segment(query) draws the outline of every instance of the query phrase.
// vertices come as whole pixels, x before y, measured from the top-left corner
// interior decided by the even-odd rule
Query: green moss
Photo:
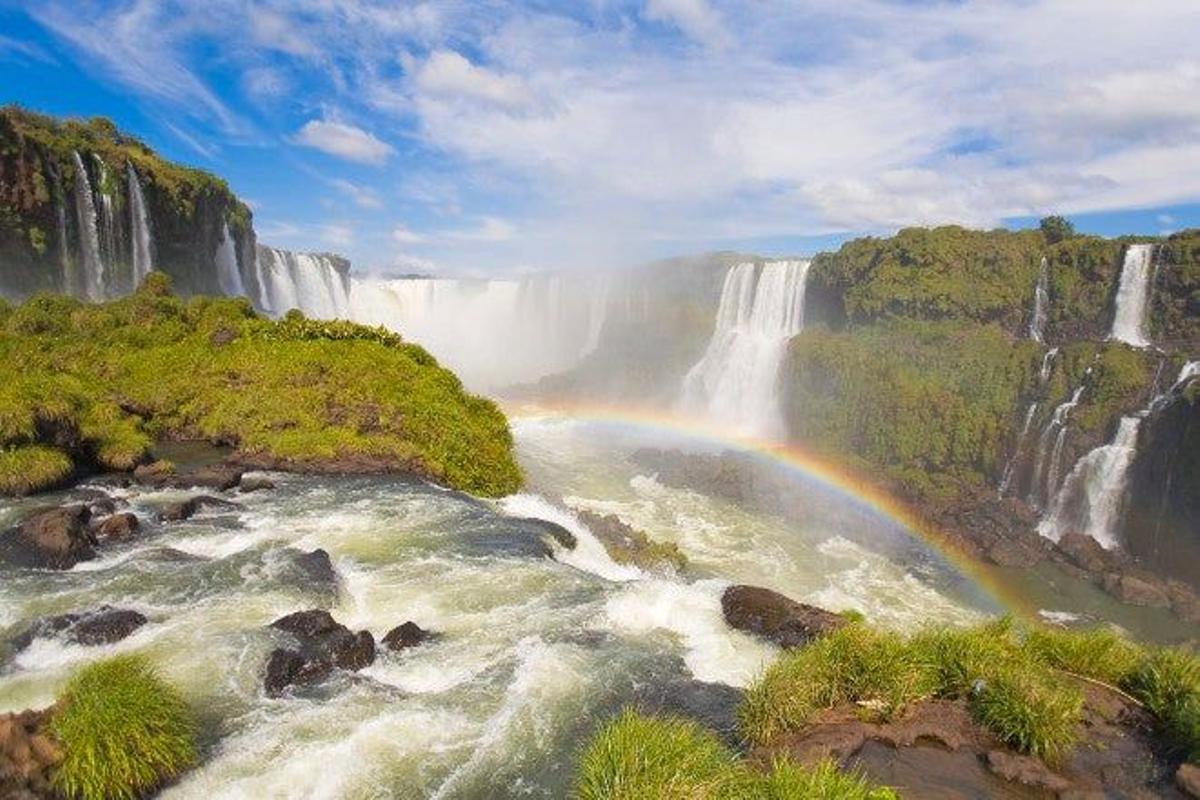
[[[344,323],[314,322],[295,315],[277,323],[257,316],[244,299],[196,298],[185,304],[171,294],[164,276],[150,276],[135,295],[106,304],[86,305],[49,296],[38,296],[10,312],[0,335],[0,353],[13,372],[0,388],[0,446],[51,444],[54,432],[69,431],[80,444],[66,453],[85,467],[89,460],[109,469],[129,469],[143,459],[150,444],[159,437],[191,437],[235,444],[243,453],[316,466],[343,458],[392,470],[413,470],[457,488],[489,496],[512,492],[522,483],[506,420],[492,402],[466,393],[459,380],[422,349],[385,330]]]
[[[0,449],[0,494],[15,495],[28,494],[46,487],[58,485],[65,481],[73,472],[72,460],[59,450],[38,445],[26,445]]]
[[[64,759],[52,776],[57,789],[67,797],[88,800],[132,800],[143,795],[191,766],[196,760],[195,725],[191,713],[181,695],[162,681],[143,658],[136,656],[120,656],[85,667],[68,683],[49,728],[64,750]]]

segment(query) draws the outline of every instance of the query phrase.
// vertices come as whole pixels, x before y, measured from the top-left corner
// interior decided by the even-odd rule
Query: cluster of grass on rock
[[[137,656],[120,656],[84,667],[68,684],[53,715],[49,730],[61,746],[65,757],[52,774],[55,787],[66,797],[84,800],[133,800],[162,785],[190,767],[196,760],[196,727],[191,711],[182,697],[158,677],[147,661]]]
[[[804,728],[822,710],[843,703],[855,703],[866,712],[885,718],[899,713],[907,705],[931,697],[965,699],[979,723],[1017,750],[1054,762],[1066,754],[1075,742],[1083,704],[1080,678],[1099,681],[1129,693],[1156,716],[1170,742],[1189,757],[1200,755],[1200,658],[1182,650],[1142,648],[1103,628],[1081,632],[1022,628],[1005,619],[971,628],[928,630],[909,637],[873,629],[861,623],[852,624],[778,660],[748,691],[738,715],[742,733],[753,744],[767,744],[783,733]]]
[[[492,402],[465,392],[459,380],[420,348],[387,331],[343,322],[315,322],[294,314],[278,322],[259,317],[244,299],[193,298],[186,302],[172,295],[164,275],[154,274],[129,298],[92,306],[56,295],[37,295],[16,308],[0,308],[0,356],[6,366],[6,379],[0,387],[0,493],[23,493],[51,486],[78,470],[93,467],[126,471],[144,459],[153,441],[166,438],[194,438],[235,445],[242,454],[303,468],[347,460],[382,469],[408,470],[474,493],[497,495],[514,491],[521,483],[506,419]]]
[[[906,707],[932,697],[966,701],[978,723],[1017,751],[1040,757],[1053,765],[1067,754],[1076,742],[1084,701],[1083,685],[1090,680],[1127,694],[1153,714],[1168,745],[1186,760],[1200,759],[1200,658],[1186,650],[1139,646],[1106,628],[1077,631],[1021,626],[1006,618],[972,627],[928,629],[909,636],[878,630],[853,617],[849,625],[782,656],[748,689],[738,713],[740,733],[751,746],[765,746],[767,755],[780,737],[817,723],[821,711],[851,703],[864,718],[882,721],[901,715]],[[832,761],[804,767],[779,759],[767,770],[749,765],[697,723],[671,717],[649,717],[628,710],[596,732],[581,757],[576,794],[582,800],[683,797],[710,800],[765,798],[894,798],[891,789],[871,786],[861,775],[842,773]]]
[[[677,718],[644,716],[628,709],[600,729],[588,745],[581,762],[576,790],[578,800],[665,800],[672,797],[693,800],[787,800],[797,798],[836,798],[840,800],[891,800],[897,796],[890,789],[872,786],[859,776],[840,771],[830,761],[803,768],[785,760],[777,761],[769,772],[755,770],[742,761],[713,734],[692,721]]]

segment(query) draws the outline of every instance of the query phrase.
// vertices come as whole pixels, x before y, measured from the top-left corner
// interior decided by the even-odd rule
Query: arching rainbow
[[[1036,619],[1036,610],[1028,600],[1010,589],[985,565],[963,550],[948,536],[903,501],[891,496],[874,481],[842,464],[814,454],[798,446],[733,435],[708,423],[665,411],[614,405],[539,402],[535,404],[516,404],[505,407],[506,413],[513,418],[551,416],[596,423],[613,423],[655,431],[676,433],[733,451],[758,455],[782,467],[835,490],[904,528],[934,550],[1005,610],[1028,619]]]

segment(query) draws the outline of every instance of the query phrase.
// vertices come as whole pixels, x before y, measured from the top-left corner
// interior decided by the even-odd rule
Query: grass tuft
[[[1195,654],[1178,649],[1164,648],[1153,652],[1131,672],[1125,681],[1125,688],[1142,702],[1157,719],[1170,742],[1190,760],[1200,759],[1200,659]]]
[[[57,485],[66,480],[73,473],[73,465],[70,459],[60,451],[39,445],[27,445],[12,448],[0,449],[0,494],[15,495],[25,495],[46,487]]]
[[[55,786],[64,796],[84,800],[134,800],[182,772],[196,761],[195,722],[183,698],[157,676],[147,661],[139,656],[126,655],[91,664],[75,675],[68,684],[51,723],[51,732],[63,747],[65,758],[54,773]]]

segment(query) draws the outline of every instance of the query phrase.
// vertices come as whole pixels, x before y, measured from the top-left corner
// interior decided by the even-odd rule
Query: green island
[[[345,322],[317,322],[295,312],[276,322],[262,317],[245,300],[198,297],[185,301],[171,294],[166,276],[153,273],[132,296],[93,306],[62,296],[38,295],[17,306],[0,308],[0,356],[13,372],[0,393],[0,493],[23,494],[49,489],[91,469],[129,471],[146,462],[156,440],[193,439],[234,446],[238,454],[283,468],[323,471],[339,469],[410,473],[484,496],[509,494],[522,484],[506,420],[493,402],[467,393],[458,379],[421,348],[389,332]]]

